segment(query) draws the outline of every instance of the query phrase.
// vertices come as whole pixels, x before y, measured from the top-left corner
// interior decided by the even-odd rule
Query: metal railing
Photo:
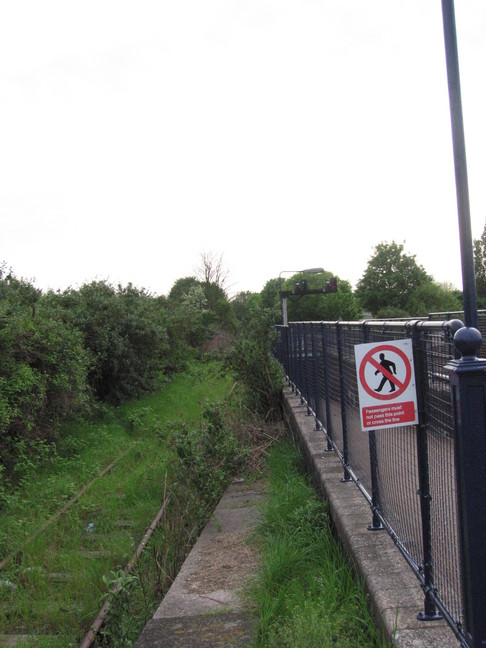
[[[326,435],[329,449],[335,450],[343,465],[343,480],[353,480],[371,506],[370,530],[385,528],[418,578],[424,592],[424,610],[417,616],[426,621],[444,616],[460,642],[466,645],[476,645],[465,631],[463,575],[461,571],[461,542],[458,518],[458,493],[456,484],[455,423],[456,418],[451,398],[450,371],[445,367],[460,356],[453,346],[453,335],[461,323],[435,320],[339,322],[296,322],[277,327],[280,334],[274,354],[282,365],[290,385],[307,407],[307,414],[315,417],[316,427]],[[404,339],[412,339],[417,391],[419,424],[362,432],[354,346],[365,343]]]

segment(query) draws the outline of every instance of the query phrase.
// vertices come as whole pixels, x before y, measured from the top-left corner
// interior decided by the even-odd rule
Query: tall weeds
[[[257,645],[262,648],[323,648],[327,647],[348,648],[355,645],[364,648],[384,646],[369,611],[364,591],[357,582],[340,546],[333,535],[326,504],[320,500],[304,474],[301,460],[297,450],[287,442],[276,445],[269,457],[269,490],[264,509],[259,535],[262,551],[262,569],[248,591],[256,610],[258,629]]]

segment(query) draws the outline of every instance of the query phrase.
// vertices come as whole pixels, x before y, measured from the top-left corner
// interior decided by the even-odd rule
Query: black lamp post
[[[470,217],[470,212],[466,155],[461,93],[457,41],[453,0],[442,0],[442,6],[444,34],[451,120],[458,212],[463,284],[465,327],[477,327],[477,306],[473,250]]]
[[[450,373],[451,394],[454,417],[454,437],[459,525],[459,540],[461,559],[461,577],[464,617],[463,626],[467,647],[478,648],[486,644],[486,506],[486,360],[478,357],[482,339],[477,327],[477,306],[469,202],[466,158],[454,9],[453,0],[442,0],[442,8],[451,118],[460,238],[463,285],[465,326],[458,329],[454,336],[454,343],[461,356],[460,360],[451,360],[446,367]]]

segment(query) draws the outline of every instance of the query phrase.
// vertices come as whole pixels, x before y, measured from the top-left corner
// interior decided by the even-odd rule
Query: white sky
[[[457,213],[441,7],[438,0],[140,0],[0,0],[0,257],[20,276],[34,280],[37,287],[61,289],[95,279],[134,284],[158,294],[167,294],[176,279],[193,274],[203,252],[223,254],[233,291],[260,291],[266,281],[283,271],[320,266],[355,284],[364,271],[375,245],[382,241],[406,241],[405,248],[438,280],[461,284]],[[486,216],[486,1],[455,0],[467,153],[473,238],[481,236]]]

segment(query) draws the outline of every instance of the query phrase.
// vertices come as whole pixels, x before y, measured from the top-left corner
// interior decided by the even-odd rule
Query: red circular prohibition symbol
[[[361,384],[367,393],[377,400],[390,400],[395,399],[403,393],[409,385],[412,375],[410,362],[407,356],[401,349],[394,346],[385,344],[375,347],[366,353],[361,362],[359,370],[359,377]],[[373,357],[377,352],[388,351],[396,354],[401,358],[404,363],[406,371],[406,375],[403,381],[398,380],[396,376],[386,371]],[[396,388],[392,393],[384,394],[377,392],[368,385],[365,378],[365,368],[368,362],[369,362],[385,376],[395,384]]]

